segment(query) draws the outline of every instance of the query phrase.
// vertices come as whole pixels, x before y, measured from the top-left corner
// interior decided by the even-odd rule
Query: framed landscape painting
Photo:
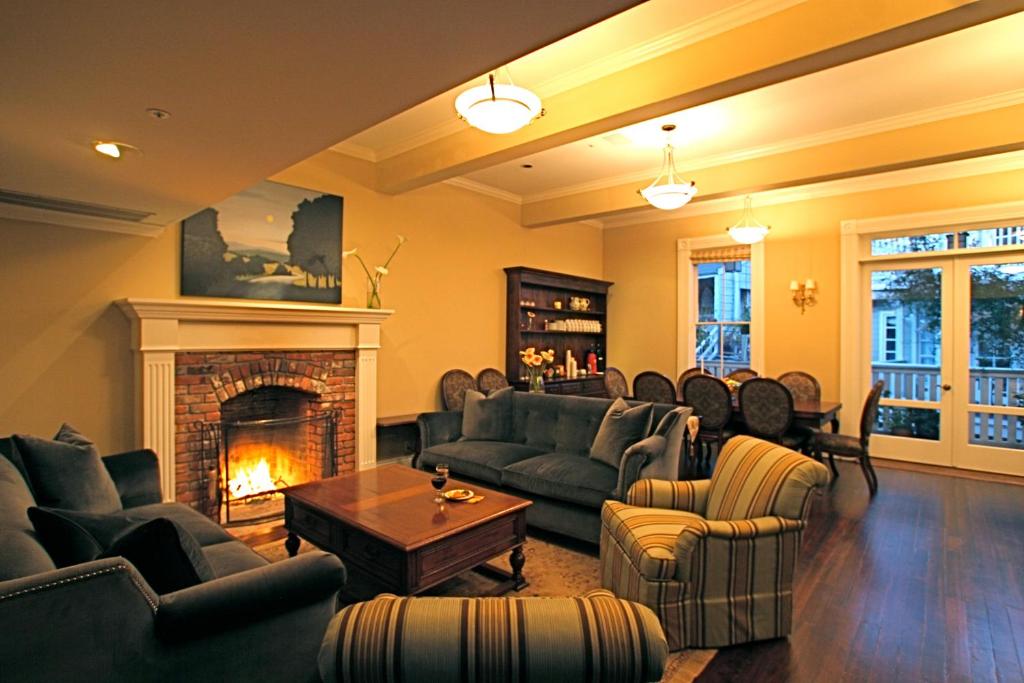
[[[341,303],[341,257],[343,202],[341,197],[267,181],[262,182],[184,220],[182,226],[181,295],[330,303]]]

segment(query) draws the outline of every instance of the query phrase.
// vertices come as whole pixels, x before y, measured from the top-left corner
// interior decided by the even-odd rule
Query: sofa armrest
[[[710,487],[710,480],[671,481],[652,479],[639,479],[627,492],[625,502],[637,506],[670,509],[703,514],[706,507],[708,494]]]
[[[462,419],[463,411],[440,411],[436,412],[423,413],[417,416],[417,424],[420,435],[420,450],[426,449],[432,446],[455,441],[461,436]],[[412,465],[416,466],[418,458],[418,453],[413,459]]]
[[[124,508],[128,508],[162,502],[157,455],[154,451],[147,449],[139,450],[105,456],[103,461],[114,482]]]
[[[676,579],[686,581],[692,578],[693,558],[697,557],[706,562],[708,551],[698,552],[698,546],[703,543],[731,543],[735,540],[746,540],[769,537],[789,533],[800,533],[805,527],[805,522],[776,516],[769,516],[743,520],[708,520],[697,518],[685,520],[675,542],[674,553],[677,561],[676,568]]]
[[[616,500],[621,500],[639,478],[641,470],[650,463],[664,455],[667,440],[663,437],[655,435],[646,438],[630,446],[624,453],[620,462],[617,486],[614,495]]]
[[[234,574],[161,596],[156,619],[156,633],[159,638],[172,641],[194,639],[270,617],[327,599],[333,600],[347,578],[344,566],[335,555],[319,551],[312,551],[288,560]]]
[[[147,647],[159,598],[131,564],[118,557],[84,563],[0,583],[0,671],[0,679],[49,681],[68,680],[111,680],[113,671],[123,672],[123,676],[145,671],[149,652]]]

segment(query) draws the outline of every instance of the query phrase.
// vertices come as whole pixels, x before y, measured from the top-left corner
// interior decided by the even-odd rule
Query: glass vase
[[[529,393],[545,393],[543,373],[536,372],[529,375],[528,389]]]
[[[367,299],[366,308],[371,309],[378,309],[382,308],[380,293],[380,281],[369,280],[368,283]]]

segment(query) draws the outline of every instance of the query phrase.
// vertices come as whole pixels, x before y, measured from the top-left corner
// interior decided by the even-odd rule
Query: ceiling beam
[[[1024,0],[861,0],[810,0],[551,97],[544,102],[547,114],[514,134],[492,136],[467,126],[464,130],[377,163],[377,189],[386,193],[399,193],[660,116],[777,83],[956,31],[1024,10]]]
[[[1024,104],[1010,106],[829,143],[701,169],[682,168],[682,176],[696,181],[699,191],[693,203],[737,195],[868,175],[996,154],[1024,149],[1024,129],[1019,125],[1024,118]],[[638,192],[645,182],[631,182],[559,197],[522,203],[521,223],[528,227],[540,227],[573,221],[621,215],[651,208]]]

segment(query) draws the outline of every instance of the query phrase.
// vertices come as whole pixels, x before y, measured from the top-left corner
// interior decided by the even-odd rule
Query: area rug
[[[599,588],[599,561],[595,550],[583,544],[565,544],[546,536],[542,538],[531,537],[524,548],[526,560],[523,572],[530,585],[515,595],[528,596],[567,596],[580,595],[592,589]],[[704,669],[716,653],[714,649],[699,650],[692,649],[670,654],[662,683],[682,683],[693,681]],[[427,591],[424,595],[445,596],[470,596],[484,594],[495,585],[493,580],[476,572],[468,571]],[[254,549],[270,561],[279,561],[288,557],[281,539],[272,542],[256,545]],[[351,571],[350,582],[347,590],[364,599],[373,596],[366,579]],[[507,569],[507,563],[500,557],[492,564]],[[302,542],[300,552],[312,549],[310,543]]]

